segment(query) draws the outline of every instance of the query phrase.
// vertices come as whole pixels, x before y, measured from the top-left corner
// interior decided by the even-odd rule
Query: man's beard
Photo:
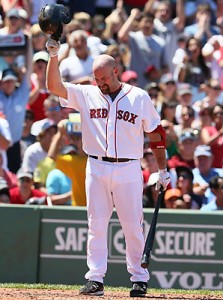
[[[102,86],[104,87],[102,88],[99,86],[98,86],[102,93],[104,94],[108,94],[112,91],[110,91],[110,87],[106,84]]]

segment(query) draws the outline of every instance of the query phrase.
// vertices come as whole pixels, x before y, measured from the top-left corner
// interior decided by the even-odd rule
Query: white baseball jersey
[[[154,107],[148,94],[142,89],[125,84],[122,85],[122,88],[113,102],[109,95],[104,95],[97,86],[87,85],[74,85],[66,82],[68,95],[67,100],[60,98],[61,105],[73,108],[80,112],[82,123],[82,128],[83,150],[89,155],[113,157],[114,158],[127,158],[138,159],[143,156],[143,148],[144,132],[152,132],[160,123],[160,117]]]

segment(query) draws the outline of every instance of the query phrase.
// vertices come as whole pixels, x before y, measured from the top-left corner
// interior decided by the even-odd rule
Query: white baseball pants
[[[86,188],[88,219],[88,227],[87,263],[89,270],[85,275],[85,279],[102,282],[107,270],[107,257],[108,253],[107,244],[107,231],[109,220],[115,206],[118,217],[124,233],[126,244],[126,259],[128,272],[132,275],[130,281],[141,281],[146,282],[150,279],[148,270],[141,267],[141,260],[145,242],[142,225],[143,221],[142,199],[143,183],[141,167],[139,160],[134,160],[122,163],[113,163],[100,161],[90,157],[89,156],[86,169]]]

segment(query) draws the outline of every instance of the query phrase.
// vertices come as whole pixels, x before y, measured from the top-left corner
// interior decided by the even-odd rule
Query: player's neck
[[[119,93],[122,88],[122,84],[120,84],[118,88],[114,91],[109,93],[110,98],[111,96],[112,101],[114,101],[114,100]]]

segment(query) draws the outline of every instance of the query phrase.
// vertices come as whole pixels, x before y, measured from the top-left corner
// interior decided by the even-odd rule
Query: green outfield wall
[[[44,283],[61,284],[81,284],[85,282],[84,275],[87,271],[86,260],[87,230],[87,216],[85,208],[30,206],[0,206],[0,282]],[[154,246],[150,264],[150,287],[157,288],[204,289],[223,290],[223,212],[202,213],[198,211],[170,210],[161,209],[159,214]],[[126,270],[125,257],[125,240],[115,211],[109,223],[108,234],[108,269],[105,279],[105,285],[114,286],[130,286],[129,275]],[[148,232],[153,210],[144,209],[144,220],[145,235]]]

